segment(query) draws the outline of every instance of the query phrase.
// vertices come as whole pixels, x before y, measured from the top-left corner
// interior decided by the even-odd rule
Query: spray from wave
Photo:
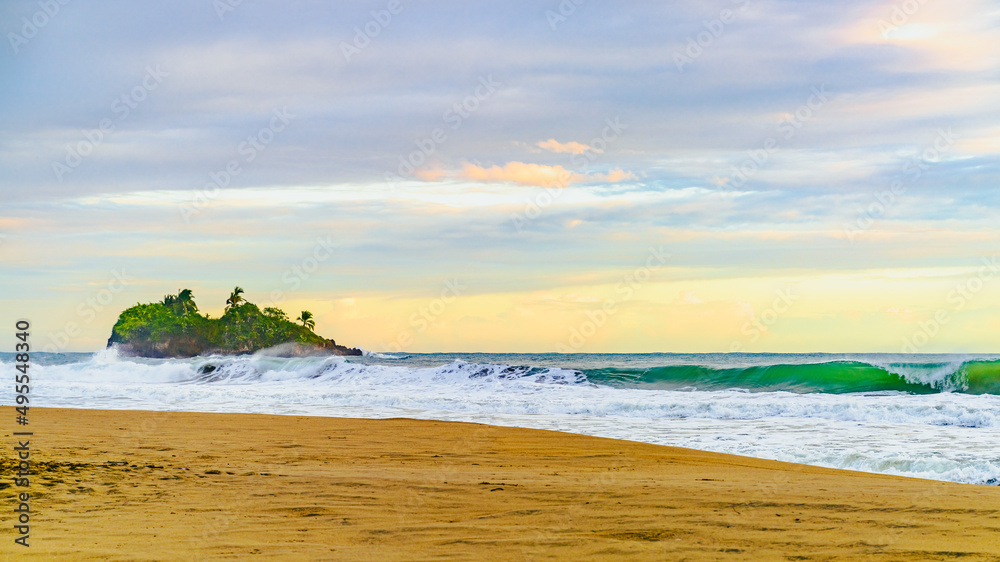
[[[69,354],[33,357],[33,405],[94,408],[238,412],[380,418],[397,417],[465,421],[550,429],[834,467],[974,483],[991,483],[1000,477],[1000,454],[993,445],[1000,440],[1000,398],[996,389],[1000,360],[990,357],[665,356],[591,356],[468,354],[463,358],[444,353],[353,357],[210,356],[187,359],[122,358],[111,348],[96,354]],[[8,405],[12,399],[9,389],[1,396]],[[0,363],[13,359],[0,353]]]

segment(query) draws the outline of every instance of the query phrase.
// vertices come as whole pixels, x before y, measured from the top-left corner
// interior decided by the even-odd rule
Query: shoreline
[[[10,529],[4,552],[58,559],[235,559],[253,555],[286,559],[380,559],[481,558],[484,552],[502,560],[565,557],[652,559],[851,558],[996,560],[1000,547],[1000,488],[825,468],[559,432],[454,422],[248,414],[32,408],[31,548],[15,547]],[[2,460],[6,469],[13,460],[14,430],[8,426]],[[0,489],[11,517],[17,486]],[[3,415],[13,421],[14,406],[5,406]]]

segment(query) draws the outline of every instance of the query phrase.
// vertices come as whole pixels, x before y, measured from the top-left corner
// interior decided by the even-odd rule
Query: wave
[[[95,354],[32,357],[33,406],[152,410],[213,411],[376,418],[403,417],[474,422],[557,430],[826,466],[973,483],[995,483],[1000,477],[1000,457],[992,445],[1000,436],[1000,399],[994,388],[1000,361],[978,357],[925,358],[890,356],[826,360],[807,356],[696,358],[705,365],[692,365],[691,357],[617,357],[613,369],[605,357],[478,355],[471,362],[449,354],[412,354],[406,358],[350,357],[209,356],[186,359],[150,359],[121,357],[112,349]],[[12,386],[0,391],[0,403],[13,404]],[[0,369],[12,358],[0,352]]]
[[[836,394],[866,392],[901,392],[915,394],[950,392],[973,394],[1000,394],[1000,361],[994,360],[959,361],[922,363],[904,362],[873,363],[856,361],[833,361],[824,363],[759,365],[734,368],[725,368],[696,365],[676,365],[637,369],[621,368],[592,369],[585,372],[588,379],[595,383],[624,388],[675,390],[686,389],[709,390],[743,389],[753,391],[782,391],[798,393],[827,393]]]
[[[597,360],[582,361],[553,354],[533,356],[475,356],[478,361],[469,361],[439,353],[433,356],[366,352],[362,358],[328,357],[292,357],[269,354],[238,356],[208,356],[185,359],[148,359],[119,356],[115,347],[92,354],[36,354],[38,364],[53,370],[51,376],[64,380],[103,380],[107,382],[166,382],[203,383],[290,380],[336,381],[345,376],[393,376],[436,380],[445,375],[456,379],[520,381],[526,383],[589,384],[622,389],[775,392],[838,394],[892,392],[911,394],[955,393],[1000,395],[1000,359],[989,357],[886,355],[826,357],[801,355],[727,356],[722,361],[716,355],[672,357],[648,356],[634,363]],[[13,354],[0,353],[0,364],[13,359]],[[527,361],[527,364],[487,361]]]
[[[393,355],[388,353],[384,353],[372,351],[361,349],[363,356],[376,358],[383,359],[400,360],[409,358],[409,355]]]
[[[372,382],[425,385],[429,388],[442,384],[450,384],[455,387],[493,385],[507,381],[522,384],[581,384],[586,382],[585,376],[577,371],[554,368],[470,363],[459,360],[438,367],[416,368],[403,366],[362,364],[336,357],[329,357],[319,361],[306,359],[286,360],[268,357],[255,357],[251,359],[211,358],[195,361],[189,364],[189,378],[175,381],[194,384],[223,382],[241,384],[260,382],[293,381],[305,380],[317,384],[340,385],[365,382]]]
[[[715,368],[696,366],[673,366],[644,369],[579,369],[468,362],[458,359],[428,367],[417,367],[394,360],[385,365],[340,357],[215,356],[167,360],[118,357],[113,348],[80,362],[41,367],[39,392],[46,393],[48,384],[59,386],[69,397],[96,393],[107,396],[126,391],[135,398],[150,397],[177,403],[257,401],[260,394],[279,407],[309,407],[319,404],[325,407],[408,408],[417,411],[474,412],[509,415],[572,415],[642,419],[758,420],[771,418],[822,419],[844,422],[904,423],[923,426],[1000,427],[999,397],[986,394],[980,399],[968,392],[940,392],[946,387],[962,384],[979,389],[1000,367],[1000,362],[960,362],[960,366],[935,364],[877,366],[855,362]]]
[[[560,368],[482,363],[472,363],[456,359],[446,364],[429,367],[416,367],[396,364],[409,356],[370,356],[379,359],[392,360],[391,364],[366,363],[338,356],[306,357],[288,357],[264,354],[233,356],[204,356],[182,359],[151,359],[119,356],[117,348],[110,348],[93,354],[80,361],[55,363],[44,366],[47,380],[65,382],[215,384],[244,384],[300,381],[315,384],[356,382],[367,379],[383,382],[416,383],[423,382],[430,386],[447,382],[458,385],[468,382],[480,385],[507,381],[528,384],[585,384],[587,378],[580,371]]]

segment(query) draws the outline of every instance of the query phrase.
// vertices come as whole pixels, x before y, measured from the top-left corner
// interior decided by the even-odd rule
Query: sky
[[[120,311],[190,287],[201,310],[218,317],[233,286],[243,286],[251,303],[314,313],[319,334],[376,352],[997,352],[1000,338],[1000,2],[927,0],[839,2],[736,0],[662,2],[577,0],[527,2],[198,0],[158,2],[5,1],[0,7],[0,269],[1,349],[13,349],[15,319],[30,319],[35,343],[49,351],[93,351],[103,348]]]

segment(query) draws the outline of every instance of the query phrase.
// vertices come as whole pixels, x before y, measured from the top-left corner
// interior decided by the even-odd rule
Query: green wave
[[[700,390],[743,389],[755,391],[784,391],[800,393],[836,393],[892,391],[920,394],[943,392],[956,392],[972,394],[1000,394],[1000,361],[971,361],[958,364],[940,363],[897,363],[880,366],[854,361],[835,361],[823,363],[803,364],[781,364],[732,368],[721,368],[692,365],[663,366],[645,369],[604,368],[584,371],[590,382],[623,388],[668,389],[694,388]]]

